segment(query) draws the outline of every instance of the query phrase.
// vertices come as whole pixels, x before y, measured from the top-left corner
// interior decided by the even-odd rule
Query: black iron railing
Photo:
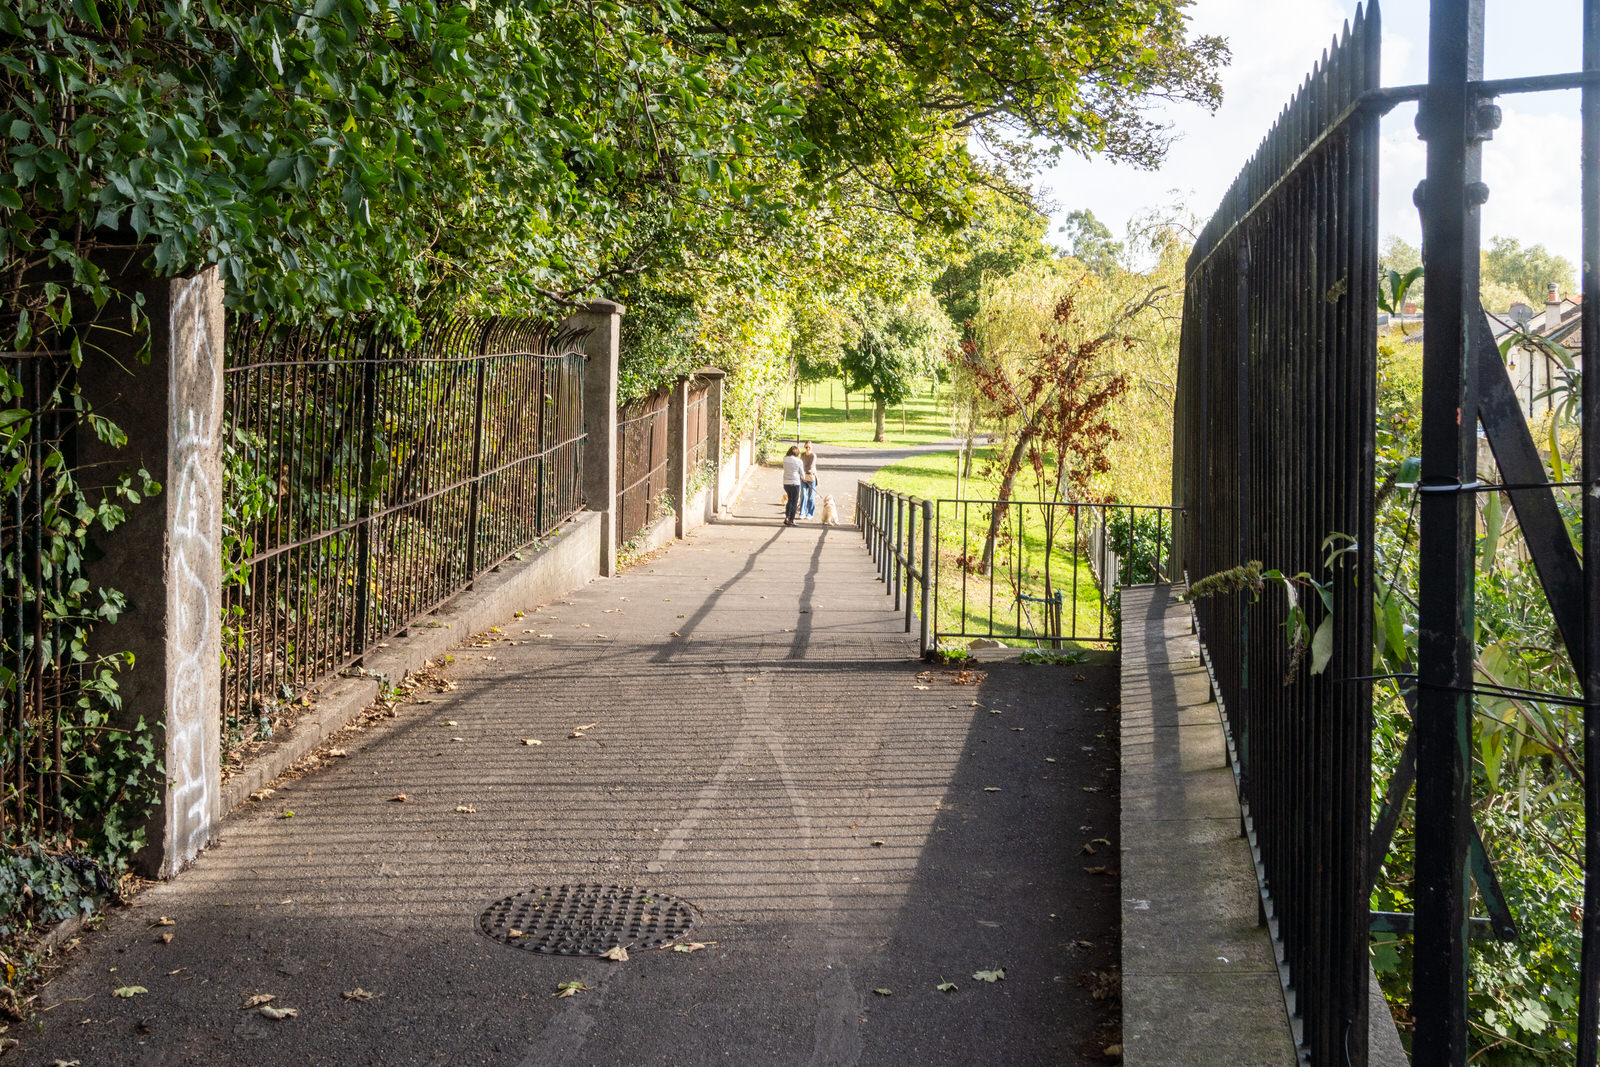
[[[926,655],[980,637],[1006,645],[1060,650],[1120,647],[1119,590],[1121,586],[1171,581],[1176,508],[1160,506],[968,499],[931,501],[860,482],[854,515],[896,611],[904,609],[906,631],[911,632],[913,617],[920,619],[920,650]]]
[[[1286,591],[1274,585],[1257,601],[1237,596],[1205,598],[1196,604],[1201,638],[1222,704],[1266,916],[1279,952],[1288,1003],[1312,1063],[1365,1063],[1368,1020],[1368,825],[1371,797],[1371,591],[1377,282],[1376,171],[1379,112],[1362,101],[1378,85],[1380,28],[1376,9],[1368,9],[1316,67],[1226,195],[1194,248],[1188,266],[1176,419],[1173,500],[1184,505],[1178,559],[1190,581],[1254,561],[1288,575],[1307,573],[1331,589],[1332,653],[1325,670],[1313,676],[1306,665],[1285,685],[1296,650],[1285,639]],[[1327,571],[1328,537],[1341,534],[1357,546]],[[1316,595],[1299,598],[1313,632],[1329,613]]]
[[[640,535],[662,512],[666,496],[669,432],[669,390],[662,390],[619,409],[617,427],[617,463],[615,517],[615,541],[620,546]]]
[[[854,517],[887,593],[893,596],[895,609],[904,613],[905,632],[911,632],[914,616],[920,620],[919,649],[926,656],[934,647],[931,626],[934,615],[930,560],[932,541],[933,502],[883,489],[862,481],[858,486]]]
[[[570,342],[529,321],[453,320],[433,325],[412,346],[358,323],[327,331],[237,320],[230,327],[226,374],[224,684],[225,736],[247,739],[270,728],[276,709],[464,589],[513,553],[550,532],[581,507],[583,356],[558,353]]]
[[[1119,586],[1171,580],[1173,507],[1019,500],[959,499],[936,502],[934,539],[935,641],[968,641],[978,638],[1049,648],[1119,648]]]
[[[1413,1062],[1456,1066],[1469,1060],[1469,939],[1520,936],[1472,809],[1493,772],[1479,747],[1492,732],[1548,729],[1553,791],[1581,798],[1585,818],[1542,812],[1540,831],[1514,847],[1540,861],[1541,893],[1583,893],[1583,902],[1539,922],[1553,932],[1533,954],[1560,953],[1566,923],[1582,924],[1578,1017],[1561,1021],[1577,1064],[1594,1065],[1600,998],[1600,884],[1583,874],[1600,861],[1600,792],[1584,785],[1600,776],[1600,566],[1584,569],[1579,559],[1600,559],[1600,379],[1581,381],[1581,476],[1554,486],[1478,300],[1480,153],[1500,121],[1499,95],[1581,88],[1584,118],[1582,225],[1584,307],[1600,306],[1600,1],[1586,0],[1582,25],[1585,72],[1493,81],[1483,79],[1484,0],[1433,0],[1428,85],[1378,88],[1379,23],[1375,5],[1327,53],[1225,198],[1189,260],[1175,437],[1174,499],[1186,505],[1177,559],[1190,582],[1256,561],[1288,578],[1255,583],[1261,596],[1200,599],[1196,618],[1226,723],[1263,895],[1304,1057],[1315,1063],[1367,1063],[1369,930],[1411,940]],[[1429,147],[1428,177],[1415,196],[1423,216],[1426,277],[1420,453],[1374,490],[1377,118],[1404,100],[1419,101],[1418,129]],[[1492,551],[1504,502],[1514,508],[1522,547],[1510,567],[1531,566],[1546,603],[1522,605],[1549,618],[1553,635],[1537,651],[1546,667],[1527,687],[1507,686],[1489,670],[1474,590],[1494,588]],[[1404,699],[1392,721],[1403,743],[1369,831],[1373,794],[1372,684],[1379,680]],[[1370,891],[1400,832],[1415,855],[1401,859],[1415,913],[1370,913]],[[1385,575],[1374,575],[1375,501],[1404,493],[1403,531],[1384,529]],[[1305,631],[1331,637],[1305,661],[1283,625],[1297,609]],[[1600,316],[1583,316],[1583,351],[1600,351]],[[1493,450],[1492,475],[1480,475],[1479,431]],[[1582,861],[1553,835],[1582,835]],[[1373,634],[1374,609],[1385,619],[1381,642]]]

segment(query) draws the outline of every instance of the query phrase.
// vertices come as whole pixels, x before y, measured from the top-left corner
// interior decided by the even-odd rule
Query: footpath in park
[[[501,633],[456,649],[445,692],[421,690],[392,717],[336,742],[346,752],[229,818],[218,844],[175,880],[149,888],[71,951],[1,1063],[273,1065],[996,1064],[1114,1063],[1118,916],[1115,667],[980,663],[973,673],[921,663],[852,526],[783,528],[778,472],[761,469],[725,517],[622,574],[501,624]],[[485,937],[478,918],[493,901],[539,886],[630,886],[690,902],[700,915],[687,951],[635,949],[625,962],[538,954]],[[849,524],[857,477],[908,453],[822,451],[821,479]],[[265,994],[293,1015],[274,1020],[249,1003]]]

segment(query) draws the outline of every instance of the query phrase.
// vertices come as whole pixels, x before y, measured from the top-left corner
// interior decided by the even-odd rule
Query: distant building
[[[1558,346],[1572,361],[1574,369],[1582,370],[1581,302],[1571,297],[1563,298],[1556,283],[1550,283],[1544,312],[1537,314],[1525,304],[1515,304],[1505,313],[1488,313],[1489,322],[1497,344],[1503,345],[1509,335],[1520,335],[1526,340],[1516,341],[1505,351],[1506,368],[1525,414],[1531,420],[1548,412],[1560,401],[1548,392],[1563,381],[1564,360],[1549,345]]]

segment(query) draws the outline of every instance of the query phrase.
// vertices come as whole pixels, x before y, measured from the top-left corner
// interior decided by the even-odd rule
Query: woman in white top
[[[803,466],[798,446],[790,446],[783,461],[783,486],[786,498],[784,526],[794,526],[800,497],[803,473]]]

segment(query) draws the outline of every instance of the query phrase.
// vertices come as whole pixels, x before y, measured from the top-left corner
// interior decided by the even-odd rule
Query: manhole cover
[[[569,885],[535,888],[494,902],[479,915],[479,929],[488,937],[508,945],[540,953],[579,956],[599,956],[619,944],[631,949],[649,949],[669,944],[690,934],[700,917],[692,905],[669,895],[640,888],[609,885]]]

